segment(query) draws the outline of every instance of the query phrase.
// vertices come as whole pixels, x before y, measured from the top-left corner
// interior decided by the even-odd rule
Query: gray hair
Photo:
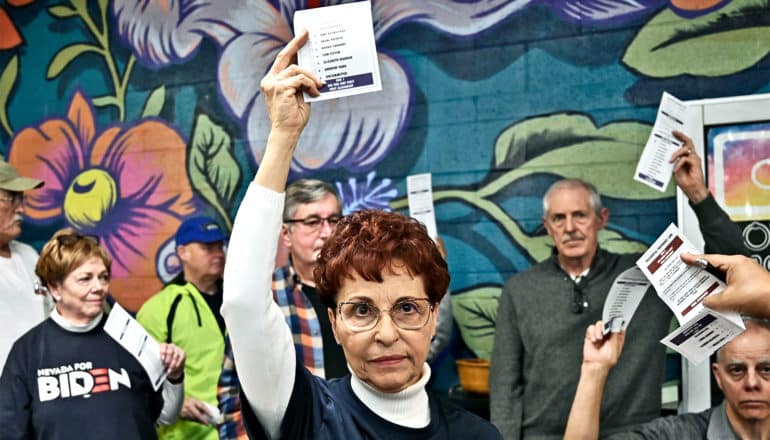
[[[575,178],[568,178],[557,181],[550,186],[544,195],[542,200],[543,216],[544,218],[548,216],[549,212],[549,198],[554,192],[565,189],[583,189],[587,191],[589,195],[589,204],[591,209],[598,215],[600,215],[603,208],[601,197],[596,187],[592,184],[583,180]]]
[[[764,318],[760,318],[747,315],[742,315],[741,317],[744,323],[744,324],[752,324],[758,327],[763,329],[768,332],[770,332],[770,320]],[[716,353],[716,359],[717,363],[721,362],[722,358],[722,354],[723,350],[729,343],[721,347]],[[747,326],[746,330],[748,330],[748,325]]]
[[[334,196],[337,202],[340,212],[342,209],[342,203],[339,195],[334,186],[326,182],[315,179],[300,179],[287,186],[285,194],[285,202],[283,216],[283,220],[292,219],[297,210],[299,205],[317,202],[330,194]]]

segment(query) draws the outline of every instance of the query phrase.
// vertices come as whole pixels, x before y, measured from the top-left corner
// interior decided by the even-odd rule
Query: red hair
[[[345,279],[353,279],[353,273],[357,274],[366,281],[382,282],[385,271],[395,273],[396,269],[404,269],[413,277],[421,276],[429,300],[436,305],[447,291],[450,278],[446,262],[424,226],[417,221],[401,214],[377,210],[361,210],[342,218],[320,252],[314,271],[314,276],[320,300],[333,309],[336,305],[336,297]]]

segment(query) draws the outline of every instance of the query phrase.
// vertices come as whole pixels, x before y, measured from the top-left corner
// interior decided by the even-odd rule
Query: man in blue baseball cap
[[[210,217],[197,216],[185,220],[178,229],[175,237],[177,254],[181,262],[182,272],[142,306],[136,318],[154,338],[161,342],[173,343],[185,350],[187,357],[185,367],[185,398],[178,423],[160,427],[158,432],[161,439],[217,440],[218,436],[215,426],[219,423],[217,404],[217,385],[224,355],[224,322],[220,314],[222,302],[222,279],[225,261],[224,245],[229,235]]]

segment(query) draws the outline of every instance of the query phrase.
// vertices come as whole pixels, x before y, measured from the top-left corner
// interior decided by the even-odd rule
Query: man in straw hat
[[[34,270],[39,254],[30,246],[15,240],[21,235],[24,210],[24,192],[43,186],[43,181],[31,178],[20,176],[17,170],[0,158],[0,320],[3,324],[3,330],[0,334],[0,371],[4,365],[7,355],[14,341],[45,318],[50,307],[43,296],[35,295],[38,288]]]

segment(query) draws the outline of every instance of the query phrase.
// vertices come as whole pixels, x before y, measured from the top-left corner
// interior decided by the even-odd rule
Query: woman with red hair
[[[322,84],[311,72],[289,64],[308,37],[306,32],[293,39],[280,53],[261,85],[272,124],[265,155],[236,216],[225,269],[223,315],[230,333],[236,366],[239,372],[244,399],[242,406],[246,429],[252,437],[267,434],[270,438],[311,439],[388,439],[502,438],[491,424],[464,410],[443,402],[424,389],[432,373],[426,361],[432,336],[435,332],[438,304],[449,284],[447,265],[423,225],[402,215],[372,210],[358,212],[342,219],[320,251],[314,275],[319,295],[327,307],[335,338],[343,349],[351,375],[328,381],[313,376],[296,361],[291,333],[277,304],[273,302],[270,289],[273,265],[282,219],[285,187],[294,149],[309,116],[309,105],[303,101],[302,89],[315,96]]]

